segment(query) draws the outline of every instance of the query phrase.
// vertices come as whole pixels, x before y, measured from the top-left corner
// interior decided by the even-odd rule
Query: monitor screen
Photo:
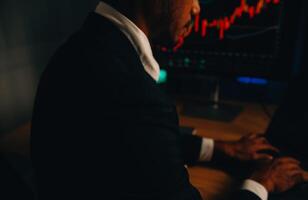
[[[292,73],[292,65],[299,29],[298,30],[301,16],[301,0],[200,0],[201,10],[200,15],[195,18],[194,25],[189,37],[175,45],[173,48],[167,48],[158,44],[155,46],[157,51],[158,59],[162,68],[166,68],[169,72],[188,73],[195,73],[207,75],[232,77],[237,76],[245,76],[284,80],[288,79]]]

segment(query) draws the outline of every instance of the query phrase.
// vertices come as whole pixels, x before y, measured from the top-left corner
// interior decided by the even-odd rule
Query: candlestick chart
[[[279,22],[275,23],[271,26],[271,22],[273,22],[273,13],[275,16],[277,12],[277,8],[272,8],[275,6],[280,7],[281,1],[282,0],[232,0],[228,1],[208,0],[199,1],[203,9],[202,13],[196,16],[194,20],[193,32],[191,32],[192,37],[196,37],[198,35],[205,40],[207,36],[211,37],[215,37],[220,40],[224,40],[226,37],[232,39],[236,38],[240,38],[258,35],[272,31],[278,30]],[[178,43],[174,46],[173,51],[176,51],[184,45],[185,39],[180,37]],[[235,30],[244,33],[239,36],[226,35],[226,31],[235,32]],[[262,27],[257,24],[257,21],[262,21]],[[268,22],[268,26],[263,23]]]

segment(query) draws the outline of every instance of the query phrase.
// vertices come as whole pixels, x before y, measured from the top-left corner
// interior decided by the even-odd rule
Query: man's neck
[[[150,38],[150,33],[147,21],[146,20],[141,14],[140,16],[136,16],[135,18],[129,20],[133,20],[131,21],[134,22],[139,29],[142,30],[147,37]]]

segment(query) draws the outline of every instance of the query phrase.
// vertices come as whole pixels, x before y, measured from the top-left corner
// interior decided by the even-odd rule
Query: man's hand
[[[279,193],[284,192],[290,189],[299,183],[303,182],[307,175],[300,167],[300,162],[292,158],[288,158],[280,158],[275,160],[271,162],[264,163],[260,168],[255,171],[251,178],[251,179],[256,181],[263,185],[267,190],[268,192],[273,193]]]
[[[254,134],[252,135],[248,135],[243,137],[239,140],[235,142],[215,142],[215,145],[217,149],[221,151],[226,155],[232,158],[234,158],[242,161],[261,160],[272,160],[273,158],[273,154],[277,154],[279,151],[278,149],[274,147],[263,137],[260,135]]]

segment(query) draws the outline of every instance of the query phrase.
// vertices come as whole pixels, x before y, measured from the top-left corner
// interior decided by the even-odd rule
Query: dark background
[[[30,120],[32,111],[33,102],[39,77],[47,63],[49,58],[55,50],[69,35],[80,27],[88,13],[95,8],[98,0],[84,0],[80,1],[70,0],[29,0],[25,1],[17,0],[1,0],[0,3],[0,136],[25,122]]]

